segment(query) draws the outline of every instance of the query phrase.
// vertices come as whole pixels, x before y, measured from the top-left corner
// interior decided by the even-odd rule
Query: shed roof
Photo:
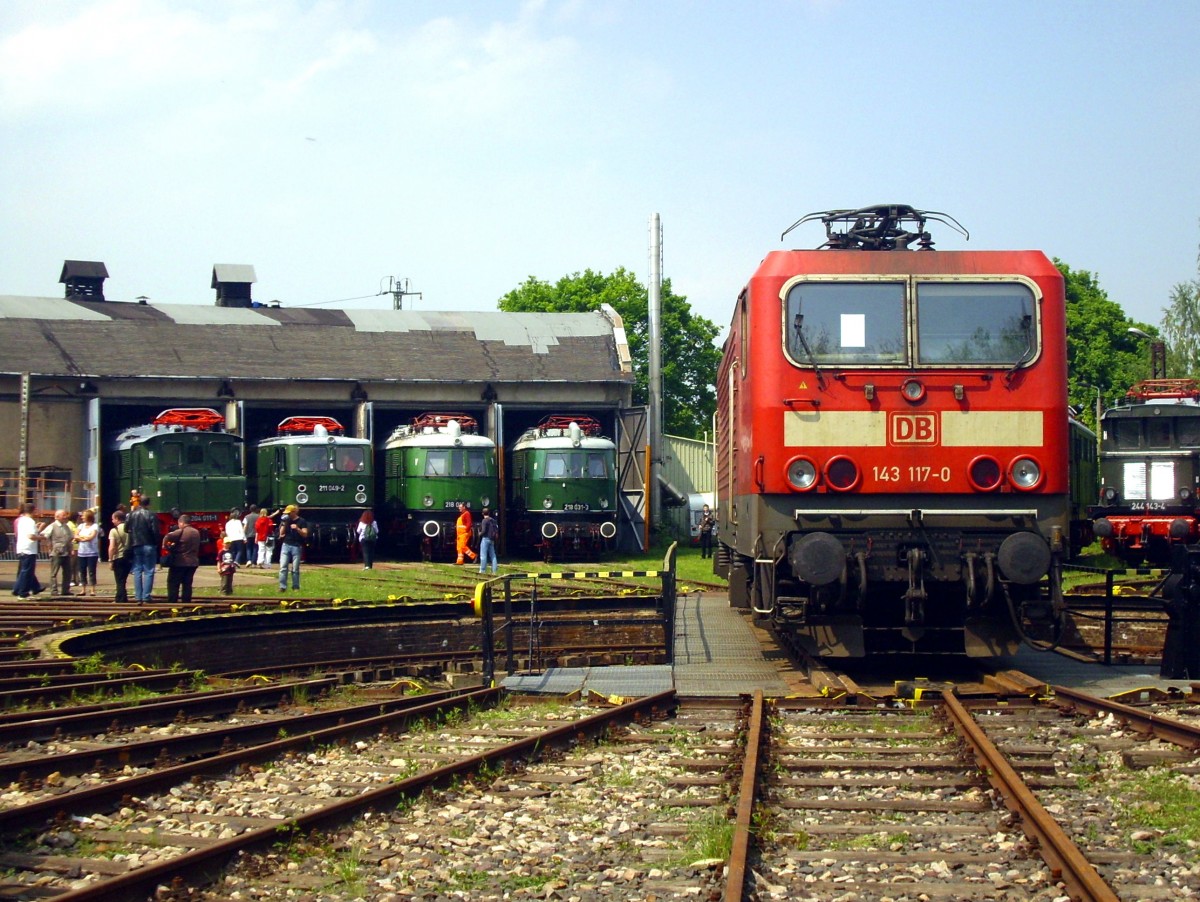
[[[586,313],[428,312],[364,309],[326,310],[273,307],[234,308],[203,305],[152,305],[124,302],[92,303],[70,299],[0,295],[0,373],[42,376],[273,379],[356,379],[378,381],[499,381],[632,382],[624,331],[616,314]]]
[[[59,281],[64,282],[69,278],[83,278],[104,279],[108,278],[109,274],[104,263],[100,261],[85,261],[65,260]]]
[[[219,283],[252,284],[256,282],[256,274],[253,265],[243,264],[214,264],[210,288],[217,288]]]

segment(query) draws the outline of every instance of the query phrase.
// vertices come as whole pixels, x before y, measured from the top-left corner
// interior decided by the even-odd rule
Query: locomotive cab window
[[[356,446],[340,448],[337,460],[337,469],[343,472],[358,472],[365,469],[365,463],[364,448]]]
[[[905,362],[905,284],[896,282],[832,282],[800,282],[791,287],[787,294],[787,349],[791,357],[802,364],[813,365],[845,364],[884,365],[899,364]]]
[[[424,476],[444,476],[448,475],[449,469],[449,451],[432,451],[427,452]]]
[[[999,282],[966,283],[956,282],[922,282],[917,285],[917,359],[920,364],[972,365],[983,364],[1012,365],[1032,359],[1036,354],[1036,332],[1034,326],[1034,299],[1031,291],[1025,285]]]
[[[467,458],[467,475],[472,476],[488,476],[487,454],[482,450],[470,450],[466,452]]]
[[[1194,417],[1181,417],[1176,422],[1178,439],[1180,447],[1200,447],[1200,418]]]
[[[298,447],[297,464],[299,472],[323,472],[331,470],[328,451],[324,445],[306,445]]]
[[[1141,447],[1141,421],[1137,419],[1120,419],[1114,423],[1115,442],[1117,449],[1126,450],[1135,450]]]
[[[1172,448],[1172,422],[1170,418],[1153,418],[1146,420],[1146,435],[1148,448]]]
[[[973,282],[915,276],[867,281],[802,279],[785,285],[785,344],[789,357],[799,366],[884,366],[1019,367],[1036,359],[1040,350],[1035,289],[1015,279],[980,277]]]
[[[603,479],[607,478],[608,474],[605,458],[603,454],[593,453],[588,455],[587,466],[588,470],[587,475],[592,478],[598,478]]]
[[[214,443],[209,446],[210,463],[213,468],[218,471],[237,472],[240,468],[240,464],[235,454],[235,446],[231,443]]]

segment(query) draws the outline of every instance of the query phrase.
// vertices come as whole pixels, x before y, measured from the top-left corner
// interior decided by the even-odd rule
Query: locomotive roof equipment
[[[819,219],[825,225],[827,240],[819,248],[843,250],[898,250],[907,249],[915,242],[920,250],[933,250],[932,235],[924,229],[927,220],[937,221],[953,228],[969,240],[969,232],[949,214],[933,211],[917,210],[909,205],[887,204],[866,207],[854,210],[842,209],[811,213],[796,221],[781,234],[781,241],[790,232],[801,224]]]

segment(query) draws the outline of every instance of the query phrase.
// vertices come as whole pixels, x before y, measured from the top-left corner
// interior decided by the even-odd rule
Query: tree
[[[1118,303],[1110,300],[1091,271],[1073,271],[1064,262],[1054,260],[1064,278],[1067,306],[1067,335],[1069,402],[1081,410],[1081,419],[1092,428],[1096,427],[1095,409],[1098,390],[1105,407],[1120,402],[1131,385],[1150,376],[1149,351],[1145,339],[1130,333],[1128,328],[1136,327],[1153,334],[1154,327],[1130,321]]]
[[[663,386],[662,408],[665,433],[697,438],[710,429],[715,405],[714,380],[721,352],[713,343],[719,331],[714,323],[693,313],[685,297],[673,293],[669,279],[664,279],[661,291],[661,363]],[[530,275],[524,283],[498,300],[498,308],[510,312],[593,312],[604,303],[611,305],[624,321],[636,380],[633,396],[634,404],[648,404],[649,334],[648,289],[631,273],[621,266],[609,276],[589,270],[560,278],[553,286]]]
[[[1200,278],[1194,278],[1188,281],[1177,283],[1173,288],[1168,305],[1164,310],[1161,331],[1167,350],[1167,369],[1170,376],[1179,378],[1200,376]],[[1200,274],[1200,252],[1197,258],[1197,270]]]

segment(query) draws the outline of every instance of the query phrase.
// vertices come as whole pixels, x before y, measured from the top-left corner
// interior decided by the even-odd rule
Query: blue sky
[[[818,223],[778,237],[806,212],[895,201],[951,213],[971,231],[969,244],[943,228],[934,233],[942,249],[1038,249],[1089,271],[1132,318],[1157,326],[1173,285],[1196,276],[1200,237],[1200,4],[1192,2],[928,2],[917,4],[798,0],[742,4],[639,0],[502,2],[223,0],[7,0],[0,4],[0,182],[0,293],[57,296],[63,259],[103,260],[109,268],[108,298],[211,304],[213,263],[253,263],[256,299],[294,306],[390,307],[390,296],[376,297],[390,275],[410,279],[416,310],[487,310],[529,275],[549,281],[586,268],[608,272],[621,265],[647,279],[650,213],[662,215],[665,273],[698,313],[725,327],[735,296],[764,254],[779,247],[815,247],[824,237]]]

